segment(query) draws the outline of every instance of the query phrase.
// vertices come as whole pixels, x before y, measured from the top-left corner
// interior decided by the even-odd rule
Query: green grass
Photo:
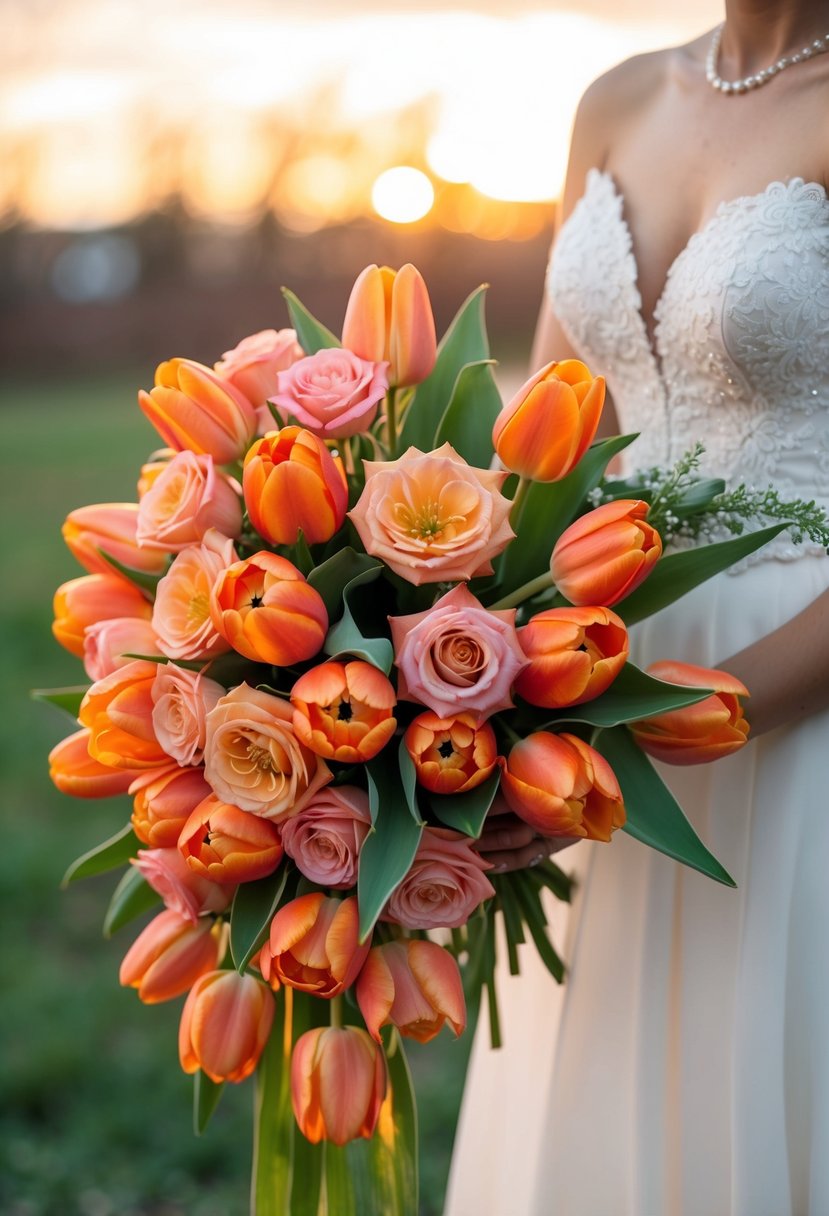
[[[107,380],[6,384],[0,391],[0,482],[5,492],[0,557],[5,578],[0,611],[0,685],[6,699],[0,721],[0,769],[2,773],[0,877],[4,990],[0,1008],[0,1211],[11,1216],[242,1216],[247,1211],[252,1085],[228,1086],[205,1138],[191,1132],[191,1081],[180,1072],[177,1056],[177,1027],[181,1001],[146,1008],[116,980],[120,960],[135,934],[130,928],[104,942],[100,927],[115,876],[106,876],[59,890],[62,873],[74,858],[121,827],[130,813],[127,799],[90,801],[62,797],[50,784],[46,761],[48,750],[73,727],[56,709],[30,701],[29,689],[76,683],[84,679],[80,664],[55,643],[50,632],[52,590],[80,572],[63,545],[59,527],[70,508],[94,502],[134,500],[138,467],[159,441],[134,404],[136,379],[127,374]],[[440,1213],[467,1046],[447,1036],[412,1054],[421,1115],[423,1216]]]

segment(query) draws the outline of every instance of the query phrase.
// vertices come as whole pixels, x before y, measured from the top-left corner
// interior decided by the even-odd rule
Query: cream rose
[[[183,767],[202,763],[206,736],[206,717],[225,693],[225,689],[218,683],[202,675],[172,664],[161,665],[152,686],[151,693],[154,706],[152,713],[153,729],[164,750]]]
[[[152,622],[162,653],[172,659],[189,660],[212,657],[231,649],[230,645],[216,630],[210,615],[210,598],[213,586],[220,574],[237,560],[232,541],[212,529],[206,535],[202,544],[187,547],[174,559],[167,573],[158,584],[153,611]]]
[[[409,872],[392,894],[385,909],[384,918],[411,929],[429,929],[443,927],[458,927],[466,923],[472,913],[482,902],[496,893],[483,871],[490,867],[475,850],[469,838],[451,830],[425,827],[419,847]]]
[[[176,454],[158,475],[140,500],[136,533],[137,542],[142,548],[178,552],[191,545],[200,543],[208,530],[214,528],[224,536],[234,538],[238,536],[242,523],[242,510],[240,496],[228,477],[216,469],[212,456],[186,450]]]
[[[327,888],[346,889],[356,884],[359,852],[371,827],[368,796],[361,788],[346,785],[322,789],[308,801],[300,812],[282,825],[282,841],[285,851],[296,863],[298,868],[306,878]]]

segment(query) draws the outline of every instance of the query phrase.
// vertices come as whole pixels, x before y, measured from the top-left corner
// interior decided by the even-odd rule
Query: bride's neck
[[[829,12],[812,0],[726,0],[726,18],[720,53],[721,67],[726,69],[724,74],[741,77],[768,65],[785,54],[795,52],[812,40],[829,32]]]

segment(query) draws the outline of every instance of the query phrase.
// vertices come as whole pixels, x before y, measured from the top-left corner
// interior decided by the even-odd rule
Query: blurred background
[[[156,362],[180,354],[211,364],[249,332],[288,323],[279,288],[286,283],[329,326],[338,331],[351,283],[364,264],[413,262],[426,274],[441,332],[463,297],[482,280],[492,283],[488,311],[493,350],[506,383],[526,369],[576,100],[592,78],[628,55],[695,36],[720,18],[716,0],[645,0],[485,0],[448,4],[357,0],[0,0],[0,413],[3,487],[2,716],[2,1005],[0,1009],[0,1211],[11,1216],[242,1216],[247,1206],[251,1086],[230,1087],[205,1138],[190,1136],[190,1083],[177,1069],[176,1029],[180,1003],[146,1009],[117,983],[117,968],[135,930],[103,943],[100,928],[113,877],[58,890],[67,863],[124,824],[127,804],[72,801],[53,791],[46,772],[47,750],[73,727],[54,710],[28,701],[29,688],[78,683],[83,671],[50,637],[51,593],[77,572],[59,537],[67,510],[83,503],[134,499],[137,468],[158,441],[134,404],[137,386],[150,387]],[[423,1125],[423,1216],[440,1214],[466,1045],[440,1041],[414,1058]]]

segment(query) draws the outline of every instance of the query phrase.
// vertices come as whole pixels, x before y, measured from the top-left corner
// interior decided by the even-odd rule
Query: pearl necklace
[[[722,35],[725,23],[721,23],[714,31],[706,60],[706,77],[710,85],[719,92],[726,94],[741,94],[757,88],[788,67],[829,51],[829,34],[820,37],[793,54],[782,57],[769,66],[741,79],[733,81],[722,80],[717,71],[717,63]]]

